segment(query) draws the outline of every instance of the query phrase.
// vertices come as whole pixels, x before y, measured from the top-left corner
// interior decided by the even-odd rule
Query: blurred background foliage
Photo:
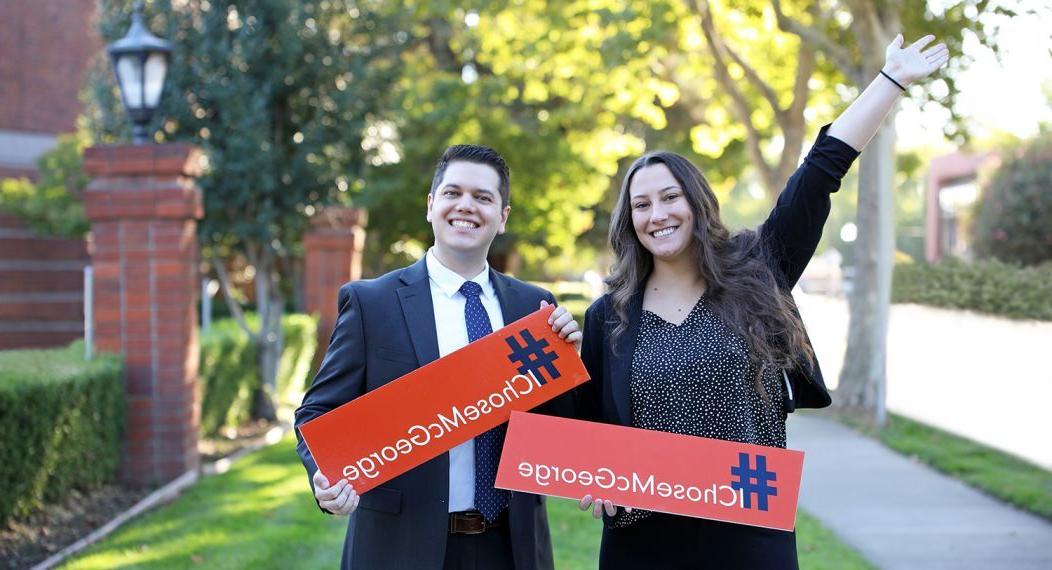
[[[1024,318],[1052,319],[1048,286],[1052,257],[1052,145],[1048,129],[1031,142],[998,135],[969,147],[969,131],[958,107],[958,78],[971,61],[965,43],[997,52],[998,24],[1028,16],[1011,0],[736,0],[467,0],[152,0],[145,5],[147,26],[174,46],[165,92],[152,130],[156,142],[186,141],[205,150],[204,219],[198,224],[203,257],[225,284],[224,298],[238,300],[215,311],[234,317],[202,336],[203,430],[208,434],[252,416],[267,417],[305,378],[309,322],[283,313],[302,309],[303,232],[326,205],[356,205],[369,210],[364,275],[375,276],[419,258],[432,241],[424,210],[436,160],[449,144],[482,143],[504,154],[512,171],[511,218],[490,253],[494,267],[545,284],[576,316],[584,314],[610,261],[606,243],[607,225],[623,174],[632,160],[648,150],[667,149],[683,154],[702,169],[720,199],[722,219],[735,230],[759,224],[823,124],[830,122],[872,77],[872,61],[882,58],[884,44],[866,26],[901,29],[909,42],[928,32],[947,43],[953,57],[944,72],[910,91],[902,104],[936,117],[943,135],[967,153],[977,149],[1002,151],[1002,168],[980,181],[982,197],[960,226],[970,230],[978,263],[903,264],[895,271],[894,299]],[[128,141],[130,132],[106,54],[98,53],[89,74],[80,126],[40,159],[37,179],[0,179],[0,208],[19,215],[40,233],[77,237],[89,231],[80,197],[88,181],[81,164],[85,146]],[[882,158],[895,162],[893,192],[896,261],[924,259],[926,176],[930,159],[947,151],[914,147]],[[852,168],[835,197],[818,254],[836,250],[844,267],[857,268],[853,231],[873,209],[857,211],[860,168]],[[128,30],[132,0],[100,0],[97,25],[104,42],[112,42]],[[251,305],[254,313],[245,319],[238,305]]]
[[[1038,138],[1010,149],[1002,157],[1004,162],[985,186],[982,198],[976,204],[973,238],[977,256],[998,259],[1023,265],[1036,265],[1052,261],[1052,133],[1044,132]]]
[[[366,274],[377,274],[417,258],[431,242],[423,211],[435,160],[450,143],[481,142],[505,154],[513,171],[510,230],[494,244],[495,265],[529,278],[579,277],[581,268],[604,269],[607,223],[621,175],[631,160],[645,151],[663,147],[685,155],[701,167],[721,198],[723,217],[733,228],[757,225],[815,133],[858,93],[838,57],[863,58],[849,30],[860,9],[893,10],[908,38],[931,30],[956,53],[947,72],[925,89],[911,90],[912,104],[945,115],[945,135],[960,143],[969,135],[956,109],[956,74],[970,62],[960,47],[969,37],[996,51],[997,18],[1017,17],[1010,3],[964,0],[933,9],[922,0],[896,4],[749,0],[734,3],[681,0],[468,1],[412,0],[404,2],[325,0],[292,3],[279,0],[155,0],[147,5],[147,22],[156,33],[175,42],[176,49],[157,128],[157,140],[189,140],[207,150],[210,168],[203,181],[207,213],[200,229],[206,257],[253,257],[250,264],[291,295],[302,234],[310,217],[326,204],[353,204],[370,209]],[[922,249],[924,150],[898,156],[897,200],[898,249],[916,258]],[[111,142],[127,136],[109,65],[100,54],[86,92],[85,130],[93,142]],[[850,261],[850,245],[840,239],[838,229],[855,218],[854,172],[835,201],[822,249],[834,246]],[[124,32],[130,12],[130,0],[104,0],[98,26],[108,42]],[[837,44],[837,51],[817,49],[785,29],[818,29]]]
[[[25,178],[0,178],[0,209],[22,218],[32,230],[40,234],[67,237],[82,237],[91,227],[85,215],[81,194],[89,180],[83,169],[82,162],[83,150],[89,140],[85,132],[58,136],[57,146],[46,153],[37,161],[38,177],[35,182]]]

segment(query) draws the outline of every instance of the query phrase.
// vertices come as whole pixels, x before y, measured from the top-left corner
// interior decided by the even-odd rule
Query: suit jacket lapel
[[[522,299],[518,289],[512,280],[491,268],[490,271],[490,281],[493,286],[501,309],[504,325],[506,325],[525,316],[540,307],[524,307]]]
[[[397,290],[403,316],[420,367],[439,359],[439,352],[433,304],[425,257],[403,270],[400,279],[405,285]],[[432,475],[432,480],[439,494],[448,500],[449,470],[449,455],[447,451],[425,464]]]
[[[623,425],[630,426],[632,421],[631,412],[631,389],[630,382],[632,363],[641,319],[643,295],[641,291],[637,291],[630,301],[628,307],[628,327],[617,341],[617,353],[612,355],[611,378],[610,388],[612,398],[619,421]]]
[[[405,269],[400,277],[405,286],[398,289],[397,292],[406,326],[418,361],[418,365],[423,366],[439,358],[439,351],[433,305],[425,259],[423,258]]]

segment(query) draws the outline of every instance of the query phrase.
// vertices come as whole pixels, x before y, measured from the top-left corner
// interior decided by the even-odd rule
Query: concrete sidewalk
[[[800,505],[880,569],[1052,569],[1052,523],[999,502],[953,479],[888,449],[881,444],[817,413],[791,413],[788,425],[789,448],[806,452]]]
[[[1046,469],[1052,469],[1052,447],[1047,439],[1052,430],[1052,415],[1047,412],[1048,401],[1052,401],[1052,369],[1047,364],[1047,356],[1052,345],[1052,321],[1017,321],[969,312],[916,305],[892,304],[890,314],[887,347],[886,401],[888,410],[1023,458]],[[811,338],[827,384],[832,388],[837,383],[845,353],[849,317],[847,302],[841,299],[817,295],[794,294]]]

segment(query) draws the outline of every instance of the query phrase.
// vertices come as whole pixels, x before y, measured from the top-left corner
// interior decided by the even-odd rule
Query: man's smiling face
[[[455,161],[447,165],[441,182],[437,186],[433,194],[428,195],[426,219],[432,224],[436,245],[439,249],[462,255],[479,255],[484,259],[495,236],[503,233],[511,207],[503,204],[499,191],[500,179],[498,172],[491,166],[465,161]]]

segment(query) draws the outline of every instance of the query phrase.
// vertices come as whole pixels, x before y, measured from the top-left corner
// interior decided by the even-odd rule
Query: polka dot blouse
[[[631,370],[632,425],[639,428],[783,448],[786,444],[783,396],[785,389],[778,371],[766,369],[762,382],[769,399],[765,399],[755,388],[756,366],[749,363],[747,344],[713,312],[706,298],[702,296],[682,323],[675,325],[649,311],[643,310]],[[612,522],[615,527],[626,526],[649,515],[648,511],[636,510],[631,513],[620,512]]]

